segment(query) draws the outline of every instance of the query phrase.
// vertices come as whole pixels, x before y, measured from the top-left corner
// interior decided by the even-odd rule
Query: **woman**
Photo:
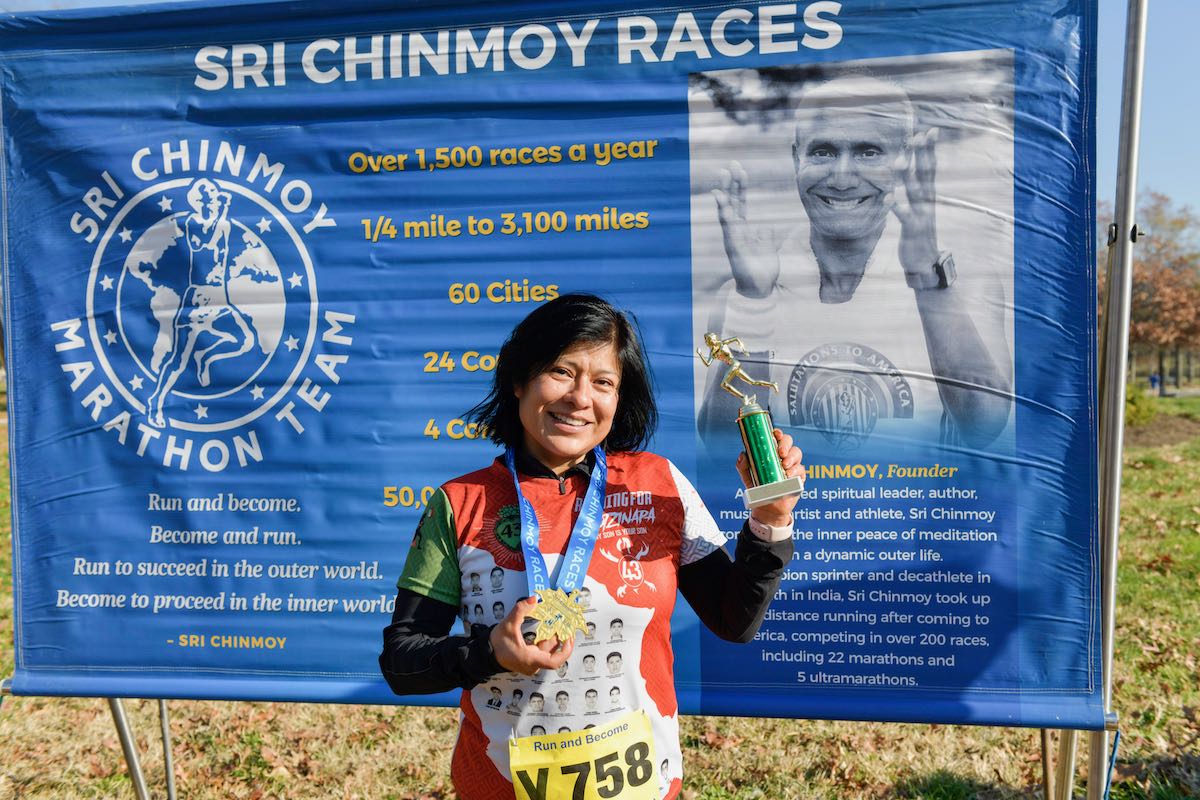
[[[670,798],[681,791],[681,768],[669,625],[677,587],[708,628],[726,640],[745,642],[754,637],[790,557],[793,497],[755,509],[740,535],[732,562],[723,548],[724,538],[691,484],[667,459],[641,451],[652,436],[658,416],[642,351],[629,319],[606,302],[592,295],[564,295],[534,310],[517,326],[499,353],[491,394],[470,413],[507,452],[488,467],[445,483],[431,499],[417,530],[401,579],[392,624],[385,630],[380,669],[397,694],[428,693],[463,687],[461,728],[452,761],[452,779],[462,800],[513,798],[515,781],[524,796],[556,796],[552,781],[567,774],[613,792],[618,782]],[[525,620],[543,611],[533,588],[573,590],[577,634],[542,639]],[[555,750],[569,751],[583,736],[604,740],[617,755],[615,768],[605,755],[582,775],[575,750],[554,770]],[[774,431],[787,475],[804,475],[800,452],[786,435]],[[511,609],[498,624],[466,610],[485,599]],[[530,752],[547,753],[551,768],[522,767]],[[502,571],[489,589],[467,578]],[[528,700],[498,708],[495,691]],[[448,635],[461,608],[465,635]],[[745,483],[749,472],[743,453],[736,466]]]

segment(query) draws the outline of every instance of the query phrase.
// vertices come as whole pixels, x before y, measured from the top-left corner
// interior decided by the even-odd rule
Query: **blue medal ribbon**
[[[515,457],[512,448],[505,448],[504,461],[514,480],[521,519],[521,542],[525,560],[527,581],[530,597],[538,590],[556,588],[568,593],[582,586],[595,546],[602,517],[607,481],[606,455],[599,445],[593,451],[595,461],[588,489],[562,559],[557,570],[557,582],[550,574],[544,557],[540,549],[540,526],[533,505],[523,494],[515,465]]]

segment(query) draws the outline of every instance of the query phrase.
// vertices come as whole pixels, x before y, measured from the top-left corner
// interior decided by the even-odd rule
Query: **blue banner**
[[[675,679],[683,712],[1092,728],[1102,726],[1097,515],[1094,199],[1095,4],[1089,0],[899,0],[662,6],[588,2],[412,4],[351,0],[60,12],[0,19],[3,142],[4,298],[12,466],[17,693],[394,703],[375,661],[413,529],[435,487],[499,454],[463,416],[486,392],[500,342],[532,307],[570,291],[598,292],[636,316],[646,341],[663,418],[653,447],[686,473],[730,538],[747,517],[736,474],[738,390],[753,394],[804,451],[810,477],[795,519],[795,557],[756,641],[739,647],[716,640],[680,602],[674,619]],[[713,332],[742,367],[700,363]],[[640,565],[622,565],[621,578],[637,592]]]

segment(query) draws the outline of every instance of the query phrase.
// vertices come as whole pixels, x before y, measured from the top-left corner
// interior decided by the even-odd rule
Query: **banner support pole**
[[[1057,763],[1057,773],[1055,783],[1055,800],[1072,800],[1074,785],[1074,775],[1078,741],[1078,732],[1074,730],[1060,730],[1059,749]]]
[[[149,800],[149,796],[138,758],[135,741],[129,728],[128,722],[121,699],[117,698],[109,698],[108,702],[114,721],[127,764],[131,780],[138,800]]]
[[[1054,766],[1051,752],[1052,748],[1051,733],[1049,729],[1042,728],[1040,732],[1042,770],[1043,778],[1043,799],[1050,800],[1054,797]]]
[[[1141,234],[1135,221],[1146,24],[1149,0],[1128,0],[1121,119],[1114,221],[1109,238],[1109,257],[1103,325],[1104,334],[1100,368],[1100,527],[1102,544],[1102,674],[1105,717],[1112,717],[1112,666],[1115,631],[1115,611],[1124,417],[1132,286],[1132,250]],[[1089,739],[1088,800],[1099,800],[1103,796],[1108,766],[1108,730],[1093,732]]]
[[[164,698],[158,700],[161,729],[166,785],[168,800],[176,800],[175,783],[173,769],[172,747],[167,702]]]

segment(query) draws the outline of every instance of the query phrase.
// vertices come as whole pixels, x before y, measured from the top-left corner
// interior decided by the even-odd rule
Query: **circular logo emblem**
[[[808,352],[794,368],[788,383],[788,409],[792,424],[816,429],[838,452],[856,449],[873,433],[880,418],[911,418],[913,414],[912,392],[907,380],[888,359],[874,349],[855,343],[840,342],[821,346]]]
[[[265,413],[289,391],[307,361],[316,333],[317,297],[311,259],[295,228],[273,204],[252,190],[230,181],[203,177],[162,181],[134,195],[116,213],[95,252],[88,283],[88,314],[91,339],[105,373],[130,407],[144,415],[149,426],[196,432],[214,432],[238,428]]]
[[[495,538],[508,549],[515,552],[520,548],[520,538],[521,526],[519,510],[516,505],[509,505],[501,508],[494,527]]]

